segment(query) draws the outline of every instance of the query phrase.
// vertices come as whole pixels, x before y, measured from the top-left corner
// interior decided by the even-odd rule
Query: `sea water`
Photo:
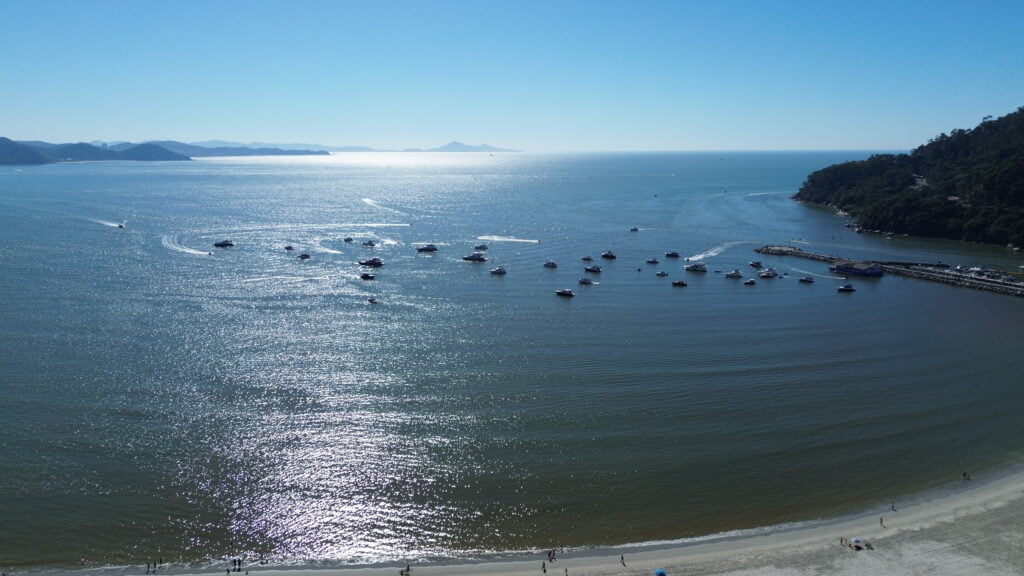
[[[969,469],[975,476],[1021,463],[1024,300],[897,277],[854,280],[857,292],[842,295],[824,263],[754,253],[764,244],[791,244],[810,251],[854,257],[1017,268],[1023,258],[1006,248],[853,233],[833,212],[789,199],[809,172],[865,153],[536,154],[347,154],[309,158],[206,159],[187,163],[88,163],[2,168],[0,177],[0,564],[12,569],[127,566],[158,560],[201,567],[228,557],[271,563],[363,564],[486,557],[554,547],[581,547],[680,539],[850,514],[950,485]],[[752,278],[755,258],[784,275],[749,286],[721,274],[734,268]],[[604,267],[591,286],[578,286],[586,255]],[[362,281],[358,261],[376,256],[386,263]],[[487,244],[487,264],[462,261],[478,244]],[[708,274],[683,272],[686,258],[707,262]],[[576,290],[572,299],[554,296],[560,287]],[[433,254],[416,252],[426,242],[440,248]]]

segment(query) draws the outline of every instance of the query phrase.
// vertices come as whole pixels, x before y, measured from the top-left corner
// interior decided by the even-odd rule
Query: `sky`
[[[382,149],[431,148],[452,140],[532,151],[780,150],[909,150],[942,133],[975,126],[986,116],[1000,117],[1024,106],[1024,3],[1020,0],[925,1],[821,0],[646,0],[433,0],[233,0],[1,0],[0,5],[0,137],[51,142],[177,140],[189,142],[212,140],[366,146]]]

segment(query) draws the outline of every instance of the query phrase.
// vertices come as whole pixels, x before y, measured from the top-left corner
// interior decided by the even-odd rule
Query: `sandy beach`
[[[766,534],[683,545],[645,548],[616,548],[558,553],[555,562],[547,562],[542,570],[546,555],[540,552],[535,559],[479,563],[411,565],[411,576],[473,575],[518,576],[545,574],[579,576],[641,576],[662,568],[669,576],[688,574],[745,576],[768,575],[895,575],[960,576],[971,574],[1024,574],[1024,473],[1015,473],[990,482],[967,481],[939,496],[904,507],[896,503],[881,508],[877,513]],[[324,576],[329,573],[344,576],[396,576],[403,567],[288,569],[272,569],[246,565],[249,572],[263,576]]]

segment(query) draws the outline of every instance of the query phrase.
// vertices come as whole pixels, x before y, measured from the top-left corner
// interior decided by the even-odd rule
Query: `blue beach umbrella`
[[[653,571],[654,576],[667,576],[666,570],[662,569],[657,569]]]

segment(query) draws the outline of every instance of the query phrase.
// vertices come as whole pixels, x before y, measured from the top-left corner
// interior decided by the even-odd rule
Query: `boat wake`
[[[372,207],[391,212],[404,215],[405,213],[399,210],[381,205],[374,200],[370,198],[361,198],[362,202]]]
[[[335,249],[329,248],[323,245],[323,239],[317,239],[316,242],[317,249],[322,252],[333,254],[343,254],[343,252]]]
[[[195,249],[184,246],[178,243],[176,238],[168,235],[161,236],[161,244],[166,248],[173,251],[194,255],[203,256],[208,256],[212,254],[210,252]]]
[[[731,248],[737,245],[743,244],[749,242],[737,241],[731,241],[712,248],[706,251],[689,257],[689,260],[694,261],[698,261],[707,258],[719,255]]]
[[[531,239],[525,239],[507,236],[500,236],[489,235],[485,236],[478,236],[478,240],[494,242],[509,242],[528,243],[539,244],[541,240]]]
[[[117,228],[123,228],[125,223],[121,223],[110,221],[104,220],[91,218],[86,218],[88,221],[110,227]]]

